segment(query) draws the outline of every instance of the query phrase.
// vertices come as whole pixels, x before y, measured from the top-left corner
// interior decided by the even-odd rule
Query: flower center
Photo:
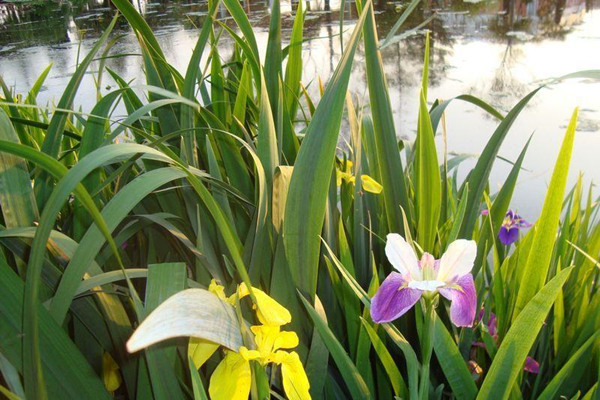
[[[434,291],[441,287],[445,286],[446,284],[445,282],[436,280],[430,280],[416,281],[417,280],[408,282],[408,287],[411,289],[417,289],[423,291]]]

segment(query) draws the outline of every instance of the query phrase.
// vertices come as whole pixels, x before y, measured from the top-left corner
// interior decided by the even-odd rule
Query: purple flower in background
[[[486,324],[488,332],[492,338],[495,344],[498,340],[497,323],[497,319],[495,313],[490,313],[490,317],[488,323]],[[534,374],[539,374],[539,364],[536,360],[529,356],[527,356],[523,370]],[[478,347],[485,348],[484,344],[480,342],[474,342],[473,345]],[[478,316],[478,320],[482,320],[484,311],[482,308]]]
[[[392,265],[398,272],[393,272],[386,278],[373,298],[371,305],[371,316],[373,321],[377,323],[389,322],[398,318],[412,308],[424,293],[428,295],[439,293],[444,297],[451,301],[450,318],[455,325],[468,327],[472,326],[476,312],[476,294],[473,277],[471,271],[476,255],[476,245],[474,241],[464,240],[457,240],[450,244],[447,250],[439,260],[435,260],[431,254],[424,253],[420,262],[411,246],[399,234],[388,234],[385,251],[387,257]]]
[[[509,245],[513,243],[518,239],[519,229],[521,228],[530,227],[531,225],[517,214],[510,209],[506,214],[499,232],[498,236],[501,242],[505,245]]]
[[[538,374],[539,372],[539,364],[536,360],[531,357],[527,356],[523,370],[534,374]]]

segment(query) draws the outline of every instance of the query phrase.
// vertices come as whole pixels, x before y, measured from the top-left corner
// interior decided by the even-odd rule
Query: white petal
[[[422,281],[414,280],[408,283],[408,287],[411,289],[417,289],[423,291],[429,291],[431,292],[436,290],[437,289],[446,285],[446,283],[442,281],[432,280],[426,280]]]
[[[219,344],[236,351],[243,345],[242,338],[237,317],[232,306],[224,302],[211,292],[201,289],[189,289],[177,293],[166,300],[151,313],[146,318],[135,331],[127,343],[128,352],[134,352],[166,339],[185,336],[201,338]]]
[[[449,245],[449,247],[440,260],[437,278],[437,280],[444,281],[448,281],[456,277],[463,276],[471,271],[477,254],[477,249],[475,241],[461,239],[455,241]]]
[[[418,264],[418,260],[414,251],[401,235],[394,233],[387,235],[387,238],[385,252],[388,259],[395,269],[397,269],[402,275],[406,276],[410,274],[411,279],[416,279],[420,280],[422,278],[422,274]]]

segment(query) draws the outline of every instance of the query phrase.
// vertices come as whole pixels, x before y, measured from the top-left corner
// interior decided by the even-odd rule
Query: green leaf
[[[373,128],[372,132],[366,131],[373,134],[377,156],[376,160],[371,160],[374,167],[378,169],[378,175],[383,188],[383,195],[385,206],[385,215],[387,219],[388,229],[393,232],[404,232],[400,210],[400,206],[411,216],[407,190],[407,185],[398,146],[390,98],[382,60],[378,45],[377,31],[372,3],[370,2],[364,5],[368,14],[363,28],[364,36],[365,58],[370,105],[372,114]],[[395,30],[402,24],[411,11],[406,11],[396,24]],[[412,12],[420,0],[413,0],[409,8]]]
[[[173,368],[177,354],[177,348],[173,343],[167,346],[157,347],[146,349],[145,353],[150,380],[155,398],[183,399],[184,397],[179,385],[178,380]],[[164,263],[160,264],[152,264],[148,266],[148,278],[146,282],[145,301],[145,313],[149,313],[155,309],[166,300],[176,293],[180,292],[184,289],[186,280],[186,265],[183,263]]]
[[[294,120],[297,113],[299,98],[301,92],[300,85],[302,74],[302,55],[303,31],[305,14],[303,2],[299,2],[295,17],[289,44],[288,58],[285,71],[284,86],[284,99],[288,114],[290,119]]]
[[[473,399],[477,396],[477,388],[457,345],[444,325],[438,316],[438,321],[434,325],[435,332],[434,335],[434,350],[445,376],[449,383],[453,393],[456,398],[468,400]]]
[[[79,65],[70,80],[58,103],[56,108],[65,110],[72,107],[77,91],[87,69],[94,59],[96,54],[108,38],[119,16],[115,15],[108,27],[104,31],[102,35]],[[55,158],[59,155],[61,142],[63,135],[63,131],[67,122],[68,113],[63,111],[56,111],[51,120],[41,148],[41,151]],[[44,204],[49,195],[50,187],[50,175],[44,175],[36,180],[35,186],[38,204]],[[35,392],[35,389],[31,388],[28,397]]]
[[[352,362],[345,349],[336,338],[331,330],[304,296],[299,291],[298,295],[302,301],[316,328],[319,334],[323,340],[342,375],[351,395],[355,399],[371,399],[373,398],[366,384],[360,375],[356,367]]]
[[[557,231],[559,224],[563,198],[567,181],[577,120],[578,110],[576,109],[567,128],[550,183],[548,192],[546,196],[540,217],[536,223],[532,246],[525,265],[513,314],[513,322],[529,301],[543,285],[547,278]]]
[[[363,12],[357,24],[343,56],[333,75],[308,127],[295,164],[288,193],[283,228],[283,236],[286,254],[292,276],[297,287],[313,300],[316,292],[319,255],[319,238],[325,215],[327,196],[346,92],[350,76],[352,62],[358,43],[361,29],[367,14]]]
[[[40,332],[40,363],[47,386],[49,399],[107,399],[111,398],[104,388],[103,383],[65,332],[52,318],[41,305],[37,303]],[[23,312],[24,284],[4,262],[0,259],[0,303],[2,307],[0,314],[0,351],[19,372],[23,374],[23,346],[27,346],[28,341],[23,337]]]
[[[374,330],[365,319],[361,318],[362,323],[381,362],[387,374],[391,384],[394,390],[394,394],[402,398],[408,398],[408,390],[405,382],[399,370],[385,345]]]
[[[416,204],[415,204],[417,220],[417,240],[425,252],[434,252],[434,247],[441,206],[441,186],[440,169],[438,164],[437,155],[433,132],[424,94],[422,91],[421,96],[419,114],[419,127],[417,135],[415,150],[416,154],[415,167],[417,177],[416,182]]]
[[[600,331],[596,331],[569,359],[545,387],[544,391],[539,395],[538,400],[548,400],[560,397],[565,394],[560,392],[561,387],[564,383],[569,382],[574,385],[575,383],[580,381],[581,377],[585,373],[585,368],[580,368],[584,365],[588,365],[592,356],[590,349],[594,344],[600,335]]]
[[[491,365],[477,397],[478,400],[491,399],[509,399],[510,391],[523,367],[527,356],[536,338],[553,303],[574,267],[570,267],[563,270],[549,282],[532,298],[514,321],[501,344]]]
[[[465,238],[470,238],[472,234],[479,212],[479,206],[482,200],[483,194],[486,187],[491,170],[499,150],[510,128],[520,113],[531,99],[541,88],[537,88],[524,97],[506,116],[499,125],[486,145],[481,155],[478,159],[475,167],[469,174],[468,181],[470,190],[468,200],[467,210],[463,224],[459,236]]]
[[[50,306],[50,313],[59,321],[63,321],[76,293],[82,278],[89,266],[104,244],[103,235],[96,225],[92,225],[84,235],[73,257],[65,269],[64,273]],[[147,195],[166,183],[185,177],[185,173],[179,170],[167,167],[154,170],[141,175],[121,189],[109,202],[102,211],[102,215],[110,232],[112,232],[134,207]],[[120,148],[125,145],[116,145]]]
[[[34,221],[38,219],[39,217],[29,175],[27,168],[27,164],[21,159],[12,154],[0,153],[0,203],[2,206],[2,214],[4,218],[4,224],[7,228],[28,226],[32,226]],[[0,140],[8,141],[18,143],[20,142],[7,114],[0,108]]]

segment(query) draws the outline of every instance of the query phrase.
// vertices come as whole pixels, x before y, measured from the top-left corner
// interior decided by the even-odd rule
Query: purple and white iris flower
[[[473,277],[471,273],[477,250],[475,241],[466,240],[457,240],[450,244],[447,250],[438,261],[430,254],[425,252],[419,261],[414,251],[400,234],[388,234],[385,250],[387,258],[397,271],[391,272],[381,285],[371,302],[371,316],[373,321],[377,323],[389,322],[398,318],[411,309],[422,296],[432,297],[438,293],[447,299],[451,301],[450,318],[456,326],[471,327],[476,313],[476,294]]]
[[[490,335],[495,343],[497,344],[498,340],[497,319],[496,315],[492,312],[490,314],[489,321],[485,324]],[[530,373],[537,374],[539,373],[539,364],[536,360],[529,356],[527,356],[524,366],[523,370]],[[478,347],[485,348],[484,343],[480,342],[474,342],[473,345]],[[484,311],[482,307],[478,316],[478,320],[482,320]]]
[[[532,225],[511,210],[508,210],[503,221],[498,235],[500,242],[505,245],[509,245],[515,242],[518,238],[519,230],[522,228],[529,227]]]

